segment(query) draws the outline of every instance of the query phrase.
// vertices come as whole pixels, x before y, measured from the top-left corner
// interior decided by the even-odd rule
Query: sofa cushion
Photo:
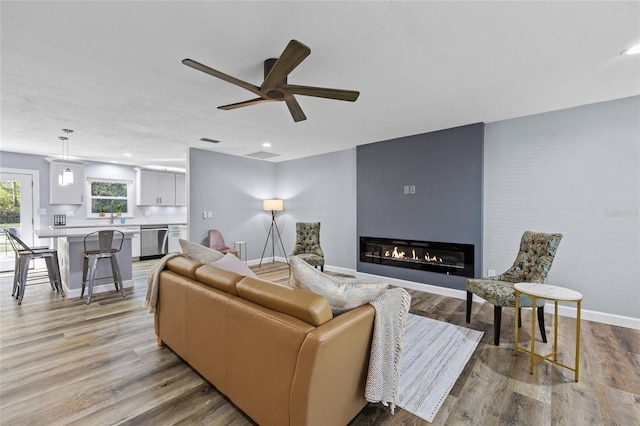
[[[209,265],[203,265],[195,271],[196,279],[201,283],[213,288],[235,295],[237,295],[236,284],[242,280],[244,276],[235,272],[222,269]]]
[[[195,271],[202,266],[202,263],[196,260],[187,257],[177,256],[171,258],[167,260],[165,268],[191,279],[196,279]]]
[[[245,299],[278,312],[284,313],[299,319],[313,326],[318,326],[328,321],[333,318],[330,306],[325,298],[313,292],[292,288],[262,280],[258,278],[247,277],[235,286],[239,296]]]
[[[222,269],[234,272],[245,276],[256,277],[256,274],[235,255],[236,254],[228,253],[220,259],[211,263],[212,266]]]
[[[363,280],[352,278],[331,276],[323,273],[307,263],[302,259],[296,256],[291,256],[289,260],[291,268],[290,281],[290,286],[311,291],[320,295],[327,299],[334,315],[338,315],[349,310],[367,303],[374,300],[388,289],[388,283]]]
[[[224,254],[216,250],[211,249],[207,247],[185,240],[179,238],[179,242],[181,249],[182,253],[193,259],[194,259],[206,264],[216,261],[224,257]]]

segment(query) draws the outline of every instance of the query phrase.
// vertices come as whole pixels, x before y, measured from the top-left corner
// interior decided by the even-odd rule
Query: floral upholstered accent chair
[[[296,255],[314,267],[320,267],[322,272],[324,269],[324,255],[321,247],[320,246],[320,239],[319,235],[320,231],[320,222],[296,222],[296,243],[292,255]]]
[[[515,307],[515,291],[514,284],[520,282],[543,283],[551,267],[559,245],[563,235],[558,233],[537,233],[530,231],[525,231],[521,239],[519,252],[511,268],[501,275],[479,279],[466,279],[467,296],[466,313],[466,322],[470,323],[473,293],[494,305],[494,345],[499,346],[502,307]],[[544,325],[544,299],[537,299],[537,314],[542,340],[546,343],[546,335]],[[525,295],[520,295],[519,307],[532,307],[532,301],[530,297]]]

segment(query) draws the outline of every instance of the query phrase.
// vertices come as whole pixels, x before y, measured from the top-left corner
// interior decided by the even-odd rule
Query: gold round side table
[[[535,283],[517,283],[514,285],[515,291],[516,324],[520,321],[519,314],[519,299],[521,294],[531,297],[533,307],[537,307],[537,299],[542,299],[549,300],[554,302],[554,335],[553,352],[546,355],[542,355],[535,352],[535,338],[536,308],[532,309],[531,328],[531,340],[529,349],[519,346],[518,340],[519,334],[519,328],[515,326],[515,335],[514,356],[521,352],[530,354],[530,374],[533,374],[533,370],[535,365],[545,360],[575,372],[575,381],[578,382],[579,370],[580,336],[580,323],[582,294],[573,290],[557,286]],[[569,366],[558,361],[557,357],[558,353],[557,345],[558,341],[558,302],[575,302],[577,305],[575,363],[573,367]]]

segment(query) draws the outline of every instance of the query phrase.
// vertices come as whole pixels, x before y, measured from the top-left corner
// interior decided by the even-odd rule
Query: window
[[[89,188],[89,200],[90,198],[88,217],[98,217],[106,215],[117,214],[128,215],[132,212],[131,191],[131,181],[127,181],[100,179],[88,178]]]

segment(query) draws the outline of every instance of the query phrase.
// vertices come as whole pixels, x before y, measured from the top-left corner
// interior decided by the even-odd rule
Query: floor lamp
[[[263,200],[263,211],[271,211],[272,219],[271,224],[263,250],[259,266],[260,267],[262,263],[269,239],[271,236],[272,246],[272,264],[275,260],[275,235],[276,233],[284,254],[285,256],[285,260],[288,265],[288,261],[286,257],[284,246],[282,242],[279,230],[277,226],[276,219],[276,211],[284,211],[283,200],[279,199],[272,199],[268,200]]]

